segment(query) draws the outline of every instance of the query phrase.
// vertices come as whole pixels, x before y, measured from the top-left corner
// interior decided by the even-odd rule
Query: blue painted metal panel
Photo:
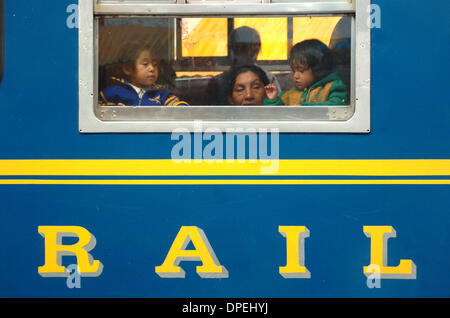
[[[0,254],[0,297],[352,297],[449,297],[450,238],[449,185],[173,185],[158,186],[44,185],[0,185],[0,238],[3,243]],[[450,31],[447,17],[450,6],[448,1],[378,1],[382,11],[382,28],[372,30],[372,132],[368,134],[280,134],[280,159],[450,159],[450,108],[447,98],[449,65],[448,58]],[[67,6],[74,1],[33,1],[17,0],[5,2],[5,62],[4,77],[0,87],[1,112],[0,123],[0,159],[169,159],[173,143],[168,134],[78,134],[78,30],[66,28]],[[104,264],[104,270],[98,278],[82,278],[82,289],[68,289],[64,278],[43,278],[36,271],[44,262],[44,239],[36,232],[39,225],[81,225],[95,235],[98,244],[91,253]],[[163,279],[155,273],[154,267],[161,265],[179,229],[184,225],[194,225],[203,229],[219,260],[229,271],[229,279],[202,279],[194,271],[199,262],[181,262],[186,274],[186,279]],[[362,270],[370,261],[370,240],[363,233],[363,225],[393,225],[398,237],[389,240],[389,260],[394,267],[403,258],[412,259],[417,267],[417,278],[412,280],[382,279],[381,288],[368,288]],[[285,264],[286,241],[278,231],[278,225],[306,225],[310,231],[310,237],[305,239],[305,263],[311,274],[311,279],[283,279],[277,269]]]

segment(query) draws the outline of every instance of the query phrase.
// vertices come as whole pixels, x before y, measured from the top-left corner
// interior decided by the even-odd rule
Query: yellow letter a
[[[203,231],[199,228],[195,226],[182,226],[173,243],[167,255],[165,260],[161,266],[156,266],[155,271],[160,277],[167,278],[185,278],[185,271],[180,267],[178,265],[181,260],[190,261],[202,261],[202,266],[197,266],[196,270],[199,276],[203,278],[228,278],[228,273],[225,267],[221,266],[216,256]],[[186,250],[186,248],[191,240],[195,248],[194,250]]]

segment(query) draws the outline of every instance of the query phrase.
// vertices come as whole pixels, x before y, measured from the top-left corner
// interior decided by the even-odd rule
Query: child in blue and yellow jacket
[[[267,96],[264,101],[264,105],[276,106],[277,105],[302,105],[306,106],[323,105],[347,105],[348,101],[348,95],[347,88],[340,77],[339,73],[333,71],[334,65],[332,55],[330,50],[325,44],[320,41],[315,39],[311,39],[296,44],[292,49],[290,53],[289,61],[293,74],[294,85],[291,89],[283,91],[280,94],[274,85],[270,84],[265,87]]]
[[[136,42],[128,45],[124,48],[121,57],[121,67],[125,78],[113,77],[109,78],[106,88],[99,92],[100,105],[137,106],[169,106],[188,105],[187,102],[182,101],[169,90],[165,89],[163,86],[156,83],[159,73],[158,61],[153,54],[150,47]]]

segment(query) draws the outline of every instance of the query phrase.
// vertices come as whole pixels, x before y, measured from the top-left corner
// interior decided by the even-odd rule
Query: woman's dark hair
[[[290,65],[292,65],[294,61],[300,64],[309,66],[311,69],[316,79],[318,80],[329,74],[334,71],[335,67],[331,50],[322,42],[316,39],[311,39],[300,42],[293,46],[290,53],[289,60]]]
[[[257,75],[263,84],[265,86],[269,84],[269,81],[267,76],[264,70],[263,70],[259,67],[255,65],[242,65],[244,66],[240,66],[232,68],[229,72],[228,76],[226,92],[227,96],[232,96],[233,89],[236,79],[239,75],[244,73],[251,72]]]

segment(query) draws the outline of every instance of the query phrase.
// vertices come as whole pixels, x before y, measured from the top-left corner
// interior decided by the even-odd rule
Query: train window
[[[80,4],[80,110],[80,132],[169,132],[178,127],[194,127],[196,122],[202,121],[202,129],[242,127],[278,128],[280,132],[368,132],[370,123],[370,32],[367,22],[369,1],[334,0],[330,1],[257,0],[217,1],[181,0],[170,1],[82,0]]]

